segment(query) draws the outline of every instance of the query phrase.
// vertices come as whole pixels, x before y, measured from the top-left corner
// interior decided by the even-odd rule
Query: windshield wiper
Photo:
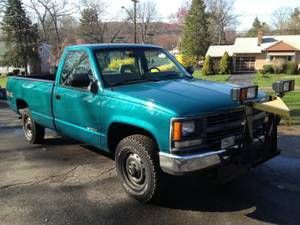
[[[183,77],[178,74],[170,73],[171,74],[167,74],[156,77],[147,78],[147,80],[154,81],[159,81],[167,79],[171,79],[182,78],[189,78],[191,77],[185,76]]]
[[[125,80],[118,82],[115,83],[110,85],[111,87],[112,85],[112,87],[121,85],[130,84],[138,83],[148,81],[146,80],[139,79],[137,80]]]

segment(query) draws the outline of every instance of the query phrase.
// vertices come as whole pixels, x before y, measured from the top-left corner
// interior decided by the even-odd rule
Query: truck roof
[[[152,48],[161,49],[161,47],[155,45],[145,44],[138,44],[116,43],[105,43],[103,44],[88,44],[74,45],[66,47],[67,50],[75,50],[79,49],[86,48],[94,50],[105,49],[110,49],[127,48]]]

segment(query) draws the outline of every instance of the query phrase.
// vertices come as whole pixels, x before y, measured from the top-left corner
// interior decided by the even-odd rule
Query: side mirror
[[[98,82],[99,81],[95,79],[91,81],[90,91],[94,94],[97,94],[99,89]]]
[[[188,73],[192,75],[193,74],[195,70],[193,66],[189,66],[185,68]]]

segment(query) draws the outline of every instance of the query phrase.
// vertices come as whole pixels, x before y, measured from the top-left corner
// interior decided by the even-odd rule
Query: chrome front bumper
[[[160,162],[160,166],[162,170],[166,173],[174,175],[180,175],[191,172],[196,171],[197,171],[217,165],[221,163],[221,155],[227,151],[225,150],[219,150],[221,151],[217,151],[199,154],[194,155],[182,156],[160,152],[159,154]]]
[[[232,156],[227,154],[229,149],[234,150],[239,150],[239,145],[234,145],[228,149],[224,149],[216,151],[212,151],[199,154],[187,155],[182,155],[182,156],[169,153],[165,153],[161,152],[159,153],[160,165],[161,169],[166,173],[173,175],[181,175],[206,169],[215,166],[221,165],[221,162],[227,161]],[[260,136],[260,139],[254,139],[252,144],[249,148],[251,152],[257,151],[257,150],[261,149],[261,140],[265,138]],[[274,151],[276,152],[270,154],[266,154],[262,159],[257,159],[262,161],[265,159],[271,158],[278,155],[279,151]],[[253,164],[257,163],[254,159]],[[249,158],[249,163],[251,164],[250,160]],[[245,148],[243,152],[245,153]]]

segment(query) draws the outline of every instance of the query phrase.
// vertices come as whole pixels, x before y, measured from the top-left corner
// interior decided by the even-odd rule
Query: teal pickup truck
[[[125,190],[136,199],[147,202],[159,196],[164,186],[167,174],[176,176],[202,172],[210,172],[214,174],[233,166],[232,174],[243,168],[248,168],[278,155],[276,134],[279,117],[259,110],[255,110],[248,106],[250,102],[265,102],[269,100],[265,94],[257,91],[257,86],[241,88],[231,84],[224,84],[192,78],[193,68],[185,68],[167,51],[157,46],[126,44],[73,45],[65,49],[55,75],[36,75],[25,77],[10,76],[7,85],[7,100],[11,109],[21,115],[25,137],[31,144],[41,144],[44,138],[46,127],[61,134],[82,141],[114,155],[118,176]]]

